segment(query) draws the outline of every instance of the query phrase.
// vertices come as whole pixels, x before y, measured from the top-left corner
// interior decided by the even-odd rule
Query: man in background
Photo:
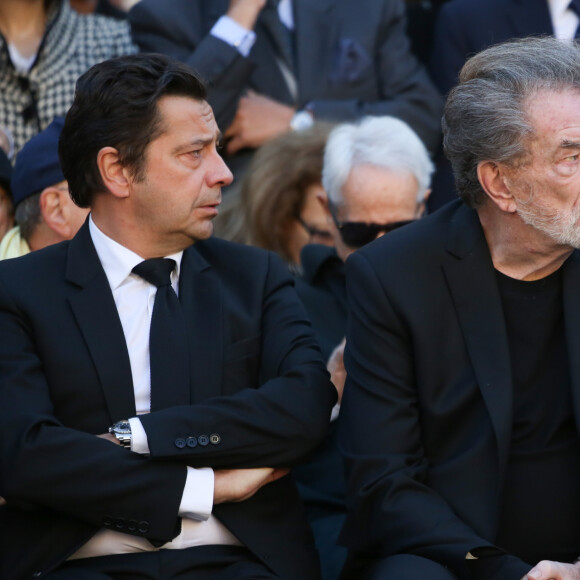
[[[128,13],[134,40],[142,50],[166,53],[183,61],[199,72],[209,83],[209,99],[225,137],[224,144],[227,163],[236,175],[244,170],[255,148],[281,133],[310,126],[314,121],[351,122],[368,115],[393,115],[408,123],[433,152],[439,144],[441,100],[424,69],[412,54],[406,32],[405,3],[401,0],[294,0],[205,0],[194,2],[187,0],[142,0]]]
[[[72,200],[69,194],[68,185],[63,175],[58,156],[58,142],[64,122],[64,118],[56,118],[46,129],[31,139],[20,153],[15,164],[12,183],[12,197],[15,208],[15,218],[17,225],[9,231],[0,243],[0,260],[8,258],[18,257],[58,242],[71,239],[77,232],[86,218],[89,209],[78,207]]]
[[[326,144],[322,176],[325,194],[318,196],[327,217],[327,225],[336,249],[316,244],[306,245],[302,251],[304,275],[296,279],[296,289],[312,321],[314,331],[340,399],[344,387],[345,373],[343,361],[344,341],[348,311],[344,263],[350,254],[381,236],[420,218],[423,214],[429,193],[429,183],[433,167],[426,149],[419,138],[406,123],[392,117],[367,117],[359,123],[339,125],[332,131]],[[346,555],[346,548],[337,545],[338,536],[345,519],[345,485],[342,461],[338,451],[336,436],[337,421],[333,421],[326,440],[309,463],[294,470],[313,530],[321,558],[323,578],[330,580],[338,578]]]

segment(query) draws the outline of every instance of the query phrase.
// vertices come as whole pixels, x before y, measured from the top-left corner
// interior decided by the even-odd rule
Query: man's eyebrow
[[[573,141],[566,139],[565,139],[561,141],[560,146],[561,148],[568,149],[580,149],[580,142],[578,141]]]
[[[215,137],[200,138],[194,139],[183,144],[179,145],[175,148],[175,152],[179,152],[187,150],[193,147],[197,147],[211,145],[214,141],[219,144],[222,136],[221,132],[218,132]]]

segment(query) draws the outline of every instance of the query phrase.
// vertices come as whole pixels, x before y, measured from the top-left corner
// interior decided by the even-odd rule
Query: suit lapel
[[[223,359],[223,339],[222,332],[223,322],[221,289],[219,282],[213,274],[212,268],[200,251],[203,242],[199,242],[184,252],[180,274],[180,288],[179,295],[185,317],[190,353],[191,369],[191,399],[194,404],[203,400],[221,393]]]
[[[68,251],[66,277],[68,281],[80,287],[80,291],[69,299],[71,307],[91,356],[101,383],[110,416],[112,422],[125,418],[135,416],[136,412],[130,363],[123,331],[109,284],[96,252],[89,233],[87,221],[77,235],[70,243]]]
[[[301,104],[313,100],[316,95],[325,93],[330,72],[328,68],[328,53],[335,48],[338,34],[338,19],[332,17],[332,12],[335,8],[333,0],[294,0],[296,61],[297,75],[299,82],[300,93],[299,98]]]
[[[566,262],[563,268],[563,291],[564,317],[570,372],[572,395],[576,423],[580,432],[580,313],[580,302],[579,298],[580,286],[580,251],[575,251]]]
[[[500,473],[505,473],[510,448],[512,416],[512,381],[507,336],[500,297],[488,248],[476,212],[464,206],[458,211],[453,222],[447,248],[453,258],[444,264],[444,269],[475,376],[491,418],[498,446]]]

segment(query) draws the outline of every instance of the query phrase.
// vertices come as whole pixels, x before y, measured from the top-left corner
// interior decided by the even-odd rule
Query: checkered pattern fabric
[[[138,48],[132,43],[129,23],[98,15],[79,15],[70,6],[68,0],[57,0],[52,2],[49,14],[47,29],[35,62],[31,70],[24,76],[16,72],[10,58],[5,40],[0,34],[0,128],[7,128],[13,135],[16,153],[33,136],[48,126],[54,117],[65,115],[72,102],[76,79],[94,64],[113,57],[136,52]]]

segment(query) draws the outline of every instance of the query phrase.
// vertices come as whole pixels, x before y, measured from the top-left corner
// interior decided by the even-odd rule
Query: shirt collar
[[[128,279],[133,276],[132,269],[138,264],[143,261],[142,257],[117,242],[102,232],[96,225],[92,219],[92,214],[89,217],[89,229],[94,246],[110,285],[112,291],[116,290]],[[181,260],[184,252],[182,251],[164,257],[175,260],[176,264],[176,268],[172,274],[172,282],[176,282],[179,277]]]

